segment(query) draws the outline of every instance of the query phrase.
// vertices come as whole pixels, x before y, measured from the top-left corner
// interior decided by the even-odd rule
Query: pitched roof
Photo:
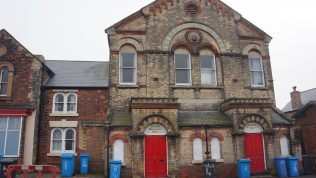
[[[314,89],[310,89],[305,91],[300,92],[301,96],[301,99],[303,106],[310,102],[311,101],[316,100],[316,88],[312,88]],[[287,103],[282,110],[283,112],[287,112],[299,109],[301,108],[293,109],[292,110],[292,105],[291,101]]]
[[[282,111],[278,109],[273,107],[272,110],[271,117],[272,115],[272,124],[275,125],[290,125],[292,123],[292,119],[285,115]]]
[[[46,60],[45,63],[55,74],[45,85],[45,87],[50,88],[67,87],[72,88],[85,87],[83,88],[104,87],[108,87],[109,79],[109,66],[108,62],[92,61],[72,61],[50,60]]]
[[[179,126],[185,127],[204,126],[231,126],[233,125],[233,121],[228,116],[223,113],[219,111],[179,111],[178,114],[179,115],[178,118],[179,118],[178,123],[179,121]]]

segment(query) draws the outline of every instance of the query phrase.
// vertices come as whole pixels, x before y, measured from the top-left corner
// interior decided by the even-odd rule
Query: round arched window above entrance
[[[261,133],[263,130],[262,126],[258,123],[252,122],[253,123],[249,123],[245,126],[244,131],[246,133]]]
[[[146,135],[167,135],[167,131],[165,127],[162,125],[157,123],[153,123],[153,124],[148,125],[145,130],[144,133]]]

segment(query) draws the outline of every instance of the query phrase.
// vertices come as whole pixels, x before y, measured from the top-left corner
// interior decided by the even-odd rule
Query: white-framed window
[[[280,137],[280,141],[281,155],[284,156],[288,156],[289,154],[288,140],[286,136],[285,137],[284,135]]]
[[[137,81],[137,55],[136,51],[134,47],[130,45],[125,45],[120,49],[119,58],[119,69],[120,67],[119,74],[119,83],[121,84],[132,85],[136,85]]]
[[[124,144],[123,140],[119,139],[116,139],[113,144],[113,160],[118,160],[122,161],[122,165],[124,162]]]
[[[72,128],[53,128],[51,132],[51,153],[75,153],[76,135],[76,130]]]
[[[251,85],[256,87],[257,86],[263,86],[265,85],[264,78],[264,73],[263,68],[261,55],[258,52],[254,51],[250,51],[249,54],[249,65],[250,69]]]
[[[213,137],[211,140],[211,158],[214,159],[221,159],[220,148],[220,142],[218,138],[217,137]]]
[[[200,138],[195,138],[193,141],[193,160],[196,161],[202,161],[203,159],[203,148],[202,139]]]
[[[77,113],[77,95],[74,93],[56,93],[54,94],[53,103],[53,113]]]
[[[22,124],[22,117],[12,116],[0,116],[0,154],[4,155],[4,157],[19,157],[20,147],[21,134]]]
[[[0,96],[6,96],[8,92],[7,93],[8,88],[9,76],[9,71],[8,67],[2,67],[0,73]]]
[[[191,65],[190,54],[188,50],[184,49],[177,49],[174,53],[174,60],[175,78],[175,84],[178,85],[190,85],[192,84],[191,79]]]
[[[216,67],[215,56],[211,51],[207,50],[204,50],[200,52],[199,60],[200,60],[201,79],[201,84],[206,85],[215,85],[217,84],[216,75]]]

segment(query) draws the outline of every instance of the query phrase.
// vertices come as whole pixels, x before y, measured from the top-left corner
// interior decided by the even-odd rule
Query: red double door
[[[250,165],[250,169],[252,174],[253,173],[264,172],[265,170],[264,148],[262,133],[248,133],[250,134],[245,134],[245,156],[251,160]]]
[[[166,136],[145,136],[145,177],[167,177],[167,153]]]

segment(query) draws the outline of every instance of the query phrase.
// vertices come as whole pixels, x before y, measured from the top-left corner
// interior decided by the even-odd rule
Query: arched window
[[[62,152],[74,153],[75,151],[75,145],[76,133],[75,129],[71,128],[54,128],[51,133],[52,134],[51,139],[51,152],[54,153],[64,153]]]
[[[254,86],[263,86],[265,85],[264,78],[264,73],[262,63],[261,55],[256,51],[253,51],[253,50],[249,52],[249,63],[251,78],[251,85]]]
[[[200,60],[201,80],[201,84],[206,85],[216,85],[217,82],[216,77],[216,69],[215,56],[211,51],[207,50],[202,50],[201,49],[199,58]]]
[[[191,85],[191,65],[190,54],[188,50],[183,48],[178,48],[180,49],[176,49],[174,53],[174,59],[175,77],[175,84],[178,85]]]
[[[214,159],[221,159],[220,150],[220,142],[218,138],[217,137],[213,137],[211,140],[211,158]]]
[[[2,69],[1,67],[0,76],[0,95],[2,96],[6,96],[8,92],[9,75],[9,72],[8,67],[3,67]]]
[[[193,141],[193,160],[195,161],[199,161],[203,160],[203,152],[202,143],[202,139],[200,138],[195,138]]]
[[[114,141],[113,148],[113,160],[121,160],[123,165],[124,161],[124,142],[120,139],[118,139]]]
[[[76,101],[77,99],[75,94],[69,94],[67,98],[67,111],[70,112],[76,112],[77,108],[77,101]]]
[[[64,110],[64,95],[59,93],[57,94],[55,94],[54,103],[55,108],[54,111],[57,112],[63,112]]]
[[[286,136],[281,136],[280,141],[281,155],[288,156],[289,154],[288,140]]]
[[[55,93],[53,101],[54,103],[53,108],[53,112],[62,113],[76,113],[77,111],[77,95],[74,93]]]
[[[136,79],[137,73],[137,54],[135,48],[131,45],[124,45],[120,50],[119,59],[120,57],[119,64],[120,68],[119,79],[120,84],[124,84],[135,85],[137,82],[137,77]]]

